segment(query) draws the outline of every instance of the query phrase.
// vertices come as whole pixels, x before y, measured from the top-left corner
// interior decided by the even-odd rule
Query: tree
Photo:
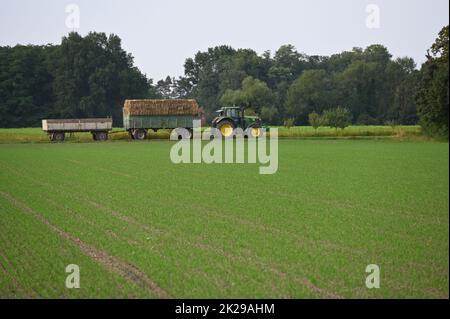
[[[386,70],[387,77],[389,81],[388,89],[386,93],[389,97],[390,101],[384,117],[384,121],[392,121],[403,124],[416,124],[418,120],[416,103],[414,97],[418,85],[419,77],[419,71],[416,70],[416,65],[412,58],[399,58],[394,61],[390,62]]]
[[[437,39],[431,48],[431,54],[428,54],[428,60],[422,65],[421,74],[421,79],[418,93],[416,97],[417,104],[420,121],[425,133],[432,136],[439,136],[448,139],[449,129],[449,64],[448,60],[449,44],[449,26],[446,26],[440,31]]]
[[[225,92],[222,96],[220,101],[223,106],[248,106],[249,104],[247,95],[241,90],[231,90],[229,89],[225,91]]]
[[[244,79],[242,83],[242,92],[247,96],[247,100],[248,106],[254,109],[258,113],[260,112],[262,107],[271,107],[273,104],[273,96],[272,92],[265,82],[261,81],[250,76]]]
[[[295,122],[295,119],[293,118],[288,118],[286,119],[285,119],[283,124],[284,124],[285,127],[289,129],[293,126],[294,126]]]
[[[314,111],[317,112],[322,112],[325,107],[330,104],[330,97],[332,90],[332,85],[330,78],[324,70],[307,70],[291,85],[287,93],[285,105],[285,112],[291,116],[295,117],[298,123],[306,123],[308,118],[308,114]]]
[[[273,56],[266,50],[261,56],[249,49],[236,49],[226,46],[218,46],[196,54],[194,58],[187,58],[185,65],[185,75],[174,83],[174,92],[179,85],[183,96],[197,99],[209,116],[221,104],[232,104],[251,103],[244,94],[234,92],[239,90],[243,91],[242,82],[249,77],[265,83],[272,94],[271,105],[255,104],[255,111],[260,112],[274,107],[272,122],[281,124],[284,118],[294,117],[299,124],[307,124],[308,114],[314,111],[319,113],[328,108],[345,105],[351,110],[352,117],[363,122],[380,123],[393,118],[400,123],[413,124],[417,123],[416,105],[411,93],[416,89],[418,80],[417,71],[413,60],[409,58],[402,58],[394,60],[388,50],[382,45],[376,44],[364,48],[357,48],[329,56],[310,56],[300,53],[291,45],[282,45]]]
[[[337,82],[337,89],[340,93],[339,102],[347,106],[355,118],[358,118],[361,114],[365,114],[371,117],[376,118],[378,114],[379,104],[377,97],[381,95],[381,91],[377,94],[381,85],[377,85],[383,81],[377,79],[380,77],[379,65],[374,62],[369,62],[358,60],[353,62],[341,73],[337,75],[336,84]]]
[[[348,108],[341,107],[339,106],[338,108],[326,110],[323,114],[324,122],[331,127],[333,127],[337,130],[339,128],[344,129],[351,124],[352,117],[351,113]]]
[[[308,117],[310,125],[316,130],[321,126],[322,122],[322,116],[315,112],[313,112],[309,114]]]
[[[272,123],[272,122],[277,114],[278,112],[276,108],[272,106],[264,106],[261,108],[260,115],[261,119],[266,123]]]
[[[226,45],[210,48],[205,52],[197,52],[194,58],[187,58],[184,65],[185,71],[185,75],[180,79],[186,87],[190,87],[190,91],[188,97],[197,99],[198,102],[203,108],[207,117],[212,118],[222,96],[227,89],[233,89],[227,87],[221,86],[221,75],[226,69],[228,65],[228,61],[232,56],[236,55],[236,50]]]
[[[115,125],[121,125],[122,109],[123,103],[125,99],[145,98],[148,94],[150,85],[147,79],[133,64],[133,57],[121,48],[121,39],[115,35],[107,35],[103,33],[89,33],[85,38],[74,32],[63,38],[61,44],[55,52],[54,61],[54,77],[55,109],[58,117],[97,117],[112,116]]]
[[[168,99],[173,97],[174,95],[174,89],[175,79],[173,79],[169,76],[167,76],[166,79],[158,81],[155,88],[156,90],[157,95],[161,97],[161,98]]]
[[[282,45],[273,56],[267,51],[260,55],[250,49],[237,49],[227,46],[212,47],[203,52],[198,52],[184,63],[184,75],[178,78],[166,77],[155,83],[133,65],[133,57],[122,49],[120,37],[100,33],[90,33],[84,37],[76,33],[69,33],[58,46],[30,46],[0,47],[0,122],[2,126],[40,125],[40,119],[46,117],[84,117],[113,115],[115,125],[121,125],[123,99],[131,98],[195,98],[205,111],[209,120],[220,105],[242,105],[252,109],[272,124],[282,124],[284,119],[294,117],[298,124],[307,124],[310,112],[320,113],[325,109],[343,105],[347,106],[358,123],[383,123],[391,119],[400,124],[415,124],[417,120],[417,101],[421,100],[421,121],[426,129],[436,116],[434,111],[448,95],[445,89],[446,68],[444,64],[448,59],[448,44],[444,37],[439,37],[430,50],[430,58],[420,72],[416,70],[414,61],[406,57],[393,60],[387,49],[380,45],[371,45],[366,48],[357,48],[329,56],[309,56],[299,52],[291,45]],[[414,99],[414,91],[419,91],[418,99]],[[445,118],[445,113],[436,118]],[[423,84],[418,88],[419,81]]]
[[[263,107],[270,108],[273,106],[273,96],[272,92],[265,82],[254,78],[248,75],[242,82],[242,88],[237,90],[226,90],[222,96],[220,101],[224,106],[235,105],[242,106],[252,108],[256,113],[260,113]],[[272,111],[273,115],[275,115],[276,111]],[[267,115],[267,108],[266,113]]]
[[[221,92],[230,89],[235,90],[240,88],[243,80],[249,76],[265,81],[268,67],[267,62],[264,58],[259,56],[255,51],[248,49],[238,49],[234,54],[224,57],[223,70],[219,75],[219,88]]]
[[[293,45],[288,44],[286,45],[282,45],[275,53],[273,60],[273,67],[279,70],[283,70],[282,72],[283,76],[291,75],[288,77],[283,78],[291,82],[295,79],[307,68],[308,62],[309,57],[305,54],[299,53]]]
[[[54,112],[53,106],[54,100],[53,88],[54,78],[49,67],[50,57],[56,48],[55,46],[26,46],[18,45],[12,48],[10,47],[0,47],[0,127],[23,127],[40,125],[42,118],[52,116]]]
[[[378,63],[383,65],[387,65],[392,57],[392,56],[387,49],[387,48],[379,44],[374,44],[369,46],[363,51],[362,55],[363,59],[367,62],[371,62]]]

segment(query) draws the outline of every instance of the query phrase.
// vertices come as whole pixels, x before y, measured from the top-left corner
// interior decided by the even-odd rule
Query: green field
[[[286,139],[279,141],[279,169],[275,175],[258,175],[259,164],[172,164],[168,156],[172,142],[162,141],[87,143],[27,143],[0,144],[0,298],[41,297],[123,297],[202,298],[206,297],[323,298],[449,298],[449,214],[448,143],[388,140],[304,140]],[[378,264],[381,269],[381,288],[368,290],[365,285],[367,264]],[[69,264],[80,265],[81,289],[67,289],[65,267]]]

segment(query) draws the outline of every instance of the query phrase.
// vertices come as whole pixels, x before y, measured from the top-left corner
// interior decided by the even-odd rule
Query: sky
[[[226,44],[236,48],[251,48],[260,54],[269,49],[273,54],[282,44],[292,44],[301,52],[311,55],[329,55],[357,47],[364,47],[375,43],[385,45],[394,57],[410,56],[420,65],[425,59],[426,50],[431,46],[441,28],[449,23],[449,0],[184,0],[163,0],[0,0],[0,46],[22,44],[59,44],[62,37],[73,31],[85,35],[91,31],[117,34],[122,40],[122,47],[134,56],[135,65],[150,78],[158,80],[168,75],[177,77],[183,75],[185,58],[194,57],[196,52],[205,50],[209,47]]]

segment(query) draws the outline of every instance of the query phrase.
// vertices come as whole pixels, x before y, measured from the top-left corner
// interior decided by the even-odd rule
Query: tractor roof
[[[224,107],[220,109],[215,111],[215,112],[219,113],[224,111],[226,109],[236,109],[240,110],[241,108],[242,107],[234,106],[227,106],[225,107]]]

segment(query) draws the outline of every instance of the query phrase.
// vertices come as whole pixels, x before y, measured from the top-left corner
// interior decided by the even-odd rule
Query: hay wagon
[[[195,100],[191,99],[174,99],[156,100],[126,100],[123,109],[123,125],[125,130],[127,130],[131,138],[141,140],[145,139],[150,129],[156,132],[158,129],[165,129],[186,128],[192,136],[193,120],[202,120],[202,112]]]
[[[47,132],[48,136],[51,141],[64,141],[66,133],[83,132],[90,132],[94,140],[104,141],[108,139],[108,133],[112,128],[112,118],[88,118],[86,119],[42,119],[42,127],[43,131]]]

